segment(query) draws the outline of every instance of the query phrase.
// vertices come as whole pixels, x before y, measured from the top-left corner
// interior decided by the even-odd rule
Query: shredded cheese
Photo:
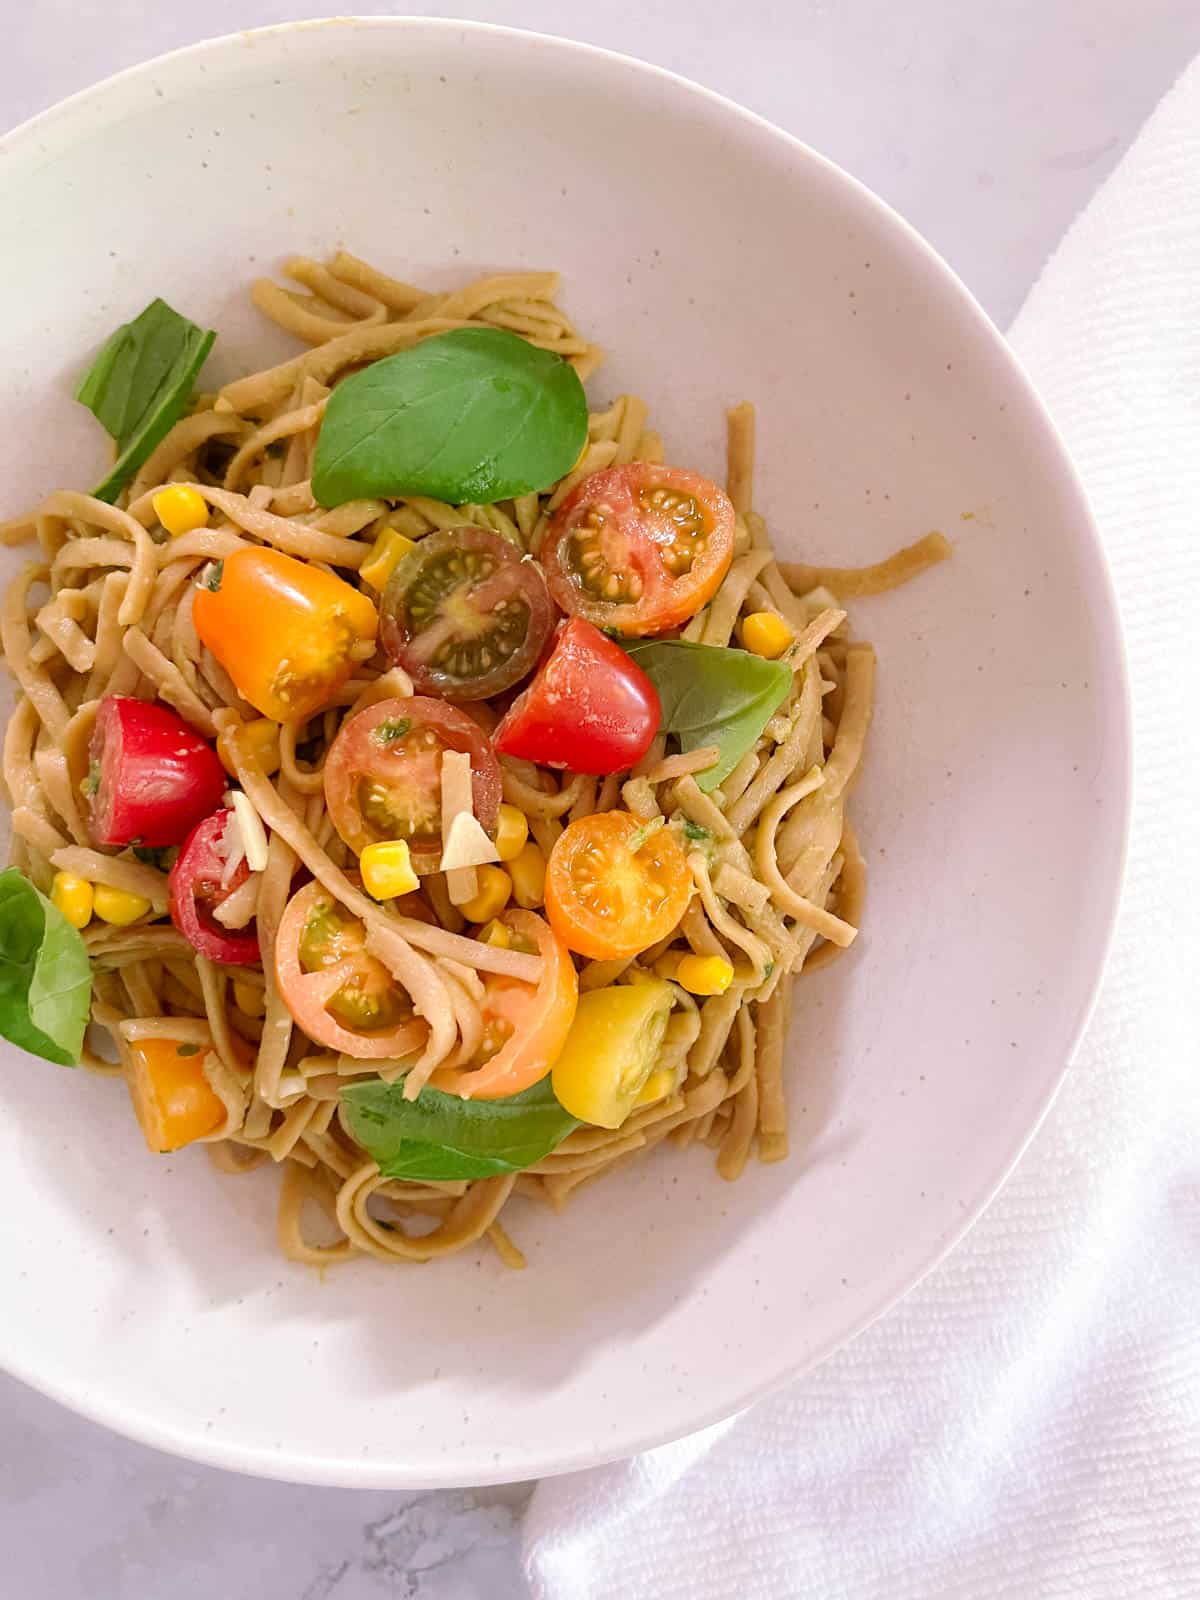
[[[234,815],[233,820],[240,835],[242,848],[247,864],[252,872],[262,872],[267,868],[269,856],[267,836],[261,819],[247,796],[242,791],[231,791],[230,798]]]
[[[453,818],[446,838],[440,864],[442,871],[472,868],[499,861],[500,857],[495,845],[472,813],[460,812]]]
[[[446,873],[447,892],[452,905],[461,905],[473,899],[478,892],[477,863],[447,864],[447,854],[451,849],[456,821],[464,816],[474,822],[470,757],[465,753],[447,749],[443,754],[441,770],[441,811],[443,846],[442,866]]]

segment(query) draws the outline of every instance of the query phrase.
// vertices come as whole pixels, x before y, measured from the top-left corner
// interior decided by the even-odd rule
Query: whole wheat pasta
[[[750,612],[776,612],[793,636],[780,658],[795,674],[787,696],[715,791],[702,785],[721,755],[720,736],[684,754],[663,728],[630,771],[589,777],[503,756],[496,786],[545,857],[570,826],[619,810],[679,841],[691,897],[678,923],[637,954],[587,961],[515,937],[516,920],[476,928],[439,869],[421,873],[417,890],[389,902],[372,899],[327,798],[331,750],[349,718],[414,694],[413,677],[366,644],[323,710],[260,741],[262,719],[198,634],[191,603],[211,564],[267,546],[376,594],[357,575],[389,529],[415,542],[438,530],[484,527],[535,559],[566,497],[598,470],[650,471],[665,455],[644,399],[626,393],[592,409],[581,456],[555,484],[493,504],[452,505],[420,494],[320,506],[311,487],[315,451],[334,385],[362,366],[459,327],[499,328],[562,357],[586,378],[603,357],[558,304],[555,272],[500,273],[445,291],[427,291],[342,250],[326,262],[296,256],[283,268],[294,287],[262,278],[250,290],[258,309],[311,348],[197,401],[154,449],[114,504],[68,489],[0,526],[0,544],[38,541],[40,555],[8,584],[0,611],[0,642],[18,694],[4,733],[3,779],[12,807],[13,862],[45,891],[62,875],[123,894],[133,920],[89,923],[82,936],[94,972],[91,1020],[113,1040],[115,1064],[88,1043],[81,1063],[136,1086],[150,1054],[174,1046],[211,1094],[212,1121],[194,1134],[222,1173],[280,1166],[278,1244],[292,1262],[323,1267],[358,1256],[417,1264],[486,1243],[509,1269],[526,1265],[509,1229],[525,1196],[559,1209],[581,1185],[619,1174],[663,1145],[713,1147],[720,1176],[735,1179],[754,1151],[766,1162],[786,1154],[785,1040],[793,980],[851,945],[864,910],[865,863],[845,807],[869,736],[875,660],[870,646],[850,639],[843,600],[880,592],[944,559],[950,546],[935,533],[869,569],[778,563],[755,496],[755,411],[746,403],[728,411],[727,486],[735,518],[731,563],[712,597],[682,627],[685,639],[735,648]],[[380,1079],[411,1101],[451,1080],[469,1098],[498,1045],[518,1033],[505,1007],[555,981],[582,995],[653,982],[671,1006],[640,1100],[618,1127],[582,1124],[521,1173],[417,1181],[383,1171],[353,1135],[345,1092]],[[159,700],[216,746],[237,796],[207,923],[249,941],[259,960],[219,965],[196,951],[170,873],[176,852],[96,843],[90,832],[91,796],[100,780],[92,743],[98,705],[112,695]],[[292,986],[288,911],[304,893],[333,930],[327,956],[295,958],[311,993],[368,1019],[380,993],[398,1010],[393,1054],[355,1054],[372,1024],[346,1022],[338,1045],[318,1041]],[[210,512],[207,523],[169,538],[155,502],[162,489],[190,485]],[[724,974],[725,991],[693,995],[683,983],[686,955]],[[485,740],[506,704],[470,707]],[[528,896],[530,879],[509,856],[500,869]]]

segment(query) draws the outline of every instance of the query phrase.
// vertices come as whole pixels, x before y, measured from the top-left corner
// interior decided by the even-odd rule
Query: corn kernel
[[[164,529],[174,537],[202,528],[207,525],[209,514],[208,505],[203,496],[194,488],[187,485],[171,485],[154,495],[152,501],[154,512]]]
[[[127,926],[137,921],[151,910],[151,901],[127,891],[103,884],[95,884],[93,897],[94,913],[101,920],[117,926]]]
[[[756,612],[747,617],[741,625],[741,635],[743,644],[747,650],[761,657],[771,660],[778,658],[793,642],[795,635],[785,620],[774,612]]]
[[[480,941],[499,948],[511,948],[511,937],[509,931],[503,923],[493,919],[482,928],[477,936]]]
[[[255,985],[235,980],[232,985],[232,991],[235,1004],[245,1015],[252,1017],[262,1017],[265,1013],[265,1002],[263,989]]]
[[[675,980],[690,993],[701,996],[721,995],[728,989],[733,977],[733,968],[730,962],[720,957],[689,954],[679,959]]]
[[[674,1089],[675,1075],[670,1068],[658,1068],[651,1072],[637,1097],[636,1104],[640,1106],[654,1103],[666,1097]]]
[[[93,915],[94,895],[93,885],[88,880],[60,870],[54,877],[51,890],[51,901],[71,926],[77,929],[85,928]]]
[[[509,864],[514,898],[518,906],[527,909],[534,909],[543,904],[546,868],[545,856],[536,842],[529,840]]]
[[[414,541],[408,538],[393,527],[386,527],[378,536],[366,561],[359,570],[360,577],[378,592],[382,592],[391,574],[402,558],[415,548]]]
[[[266,718],[261,718],[242,725],[240,732],[239,742],[258,763],[265,775],[269,776],[278,770],[280,763],[280,725]],[[233,777],[237,776],[236,770],[227,756],[223,747],[223,741],[218,741],[218,753],[225,770]]]
[[[419,878],[412,868],[408,843],[403,840],[391,840],[371,844],[365,847],[360,857],[360,868],[364,887],[375,900],[388,899],[414,891],[419,887]]]
[[[478,885],[477,894],[458,907],[462,914],[469,922],[484,923],[496,918],[508,903],[513,887],[513,879],[502,868],[492,865],[484,865],[477,868]]]
[[[504,802],[500,807],[494,843],[502,863],[518,858],[528,839],[528,822],[524,813],[517,807]]]

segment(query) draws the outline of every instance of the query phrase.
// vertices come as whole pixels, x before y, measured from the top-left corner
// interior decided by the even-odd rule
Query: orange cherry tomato
[[[247,547],[214,564],[194,589],[193,618],[198,636],[229,674],[242,697],[265,716],[280,723],[305,719],[326,706],[357,664],[373,655],[378,620],[376,609],[368,597],[323,569],[269,548]]]
[[[148,1147],[155,1153],[172,1152],[215,1131],[226,1115],[226,1108],[204,1075],[204,1064],[213,1047],[160,1037],[130,1041],[127,1080],[133,1106]]]
[[[683,851],[672,833],[661,825],[654,831],[627,812],[604,812],[581,818],[570,824],[555,843],[549,859],[545,885],[545,907],[552,926],[567,946],[590,959],[630,958],[673,932],[688,905],[692,882]]]
[[[571,492],[555,513],[540,555],[552,598],[564,611],[627,637],[662,633],[685,622],[712,598],[729,568],[734,548],[735,514],[731,501],[717,485],[690,471],[647,463],[637,463],[592,473]]]
[[[485,994],[481,1008],[484,1026],[483,1040],[475,1058],[464,1067],[441,1069],[431,1078],[435,1087],[468,1099],[498,1099],[516,1094],[546,1077],[561,1051],[574,1018],[578,999],[577,975],[568,950],[543,919],[530,911],[511,909],[497,919],[509,930],[512,947],[538,953],[542,959],[542,971],[537,986],[501,975],[480,972]]]

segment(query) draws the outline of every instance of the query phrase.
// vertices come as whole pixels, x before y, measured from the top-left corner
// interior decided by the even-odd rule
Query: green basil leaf
[[[587,402],[579,377],[568,362],[504,330],[480,327],[451,330],[376,362],[338,384],[328,402],[319,435],[312,473],[313,494],[327,508],[358,498],[423,495],[454,504],[488,504],[549,486],[573,467],[587,439]]]
[[[106,343],[78,388],[76,398],[92,412],[117,443],[118,459],[104,481],[93,491],[97,498],[112,502],[186,410],[196,378],[216,337],[173,310],[165,301],[156,298],[132,321],[119,327]]]
[[[661,730],[678,736],[683,753],[715,744],[721,751],[717,764],[695,776],[698,786],[706,793],[717,787],[755,743],[791,688],[793,675],[789,666],[753,655],[744,650],[671,640],[667,641],[623,641],[623,647],[653,682],[662,704]]]
[[[24,1050],[62,1065],[77,1065],[89,1016],[92,978],[85,942],[51,902],[14,868],[0,873],[0,1034]]]
[[[421,1181],[445,1181],[486,1177],[520,1170],[543,1158],[580,1124],[557,1103],[549,1076],[519,1094],[498,1100],[465,1100],[425,1085],[415,1100],[404,1099],[402,1080],[389,1085],[377,1079],[349,1085],[340,1094],[351,1133],[378,1163],[384,1177]]]

